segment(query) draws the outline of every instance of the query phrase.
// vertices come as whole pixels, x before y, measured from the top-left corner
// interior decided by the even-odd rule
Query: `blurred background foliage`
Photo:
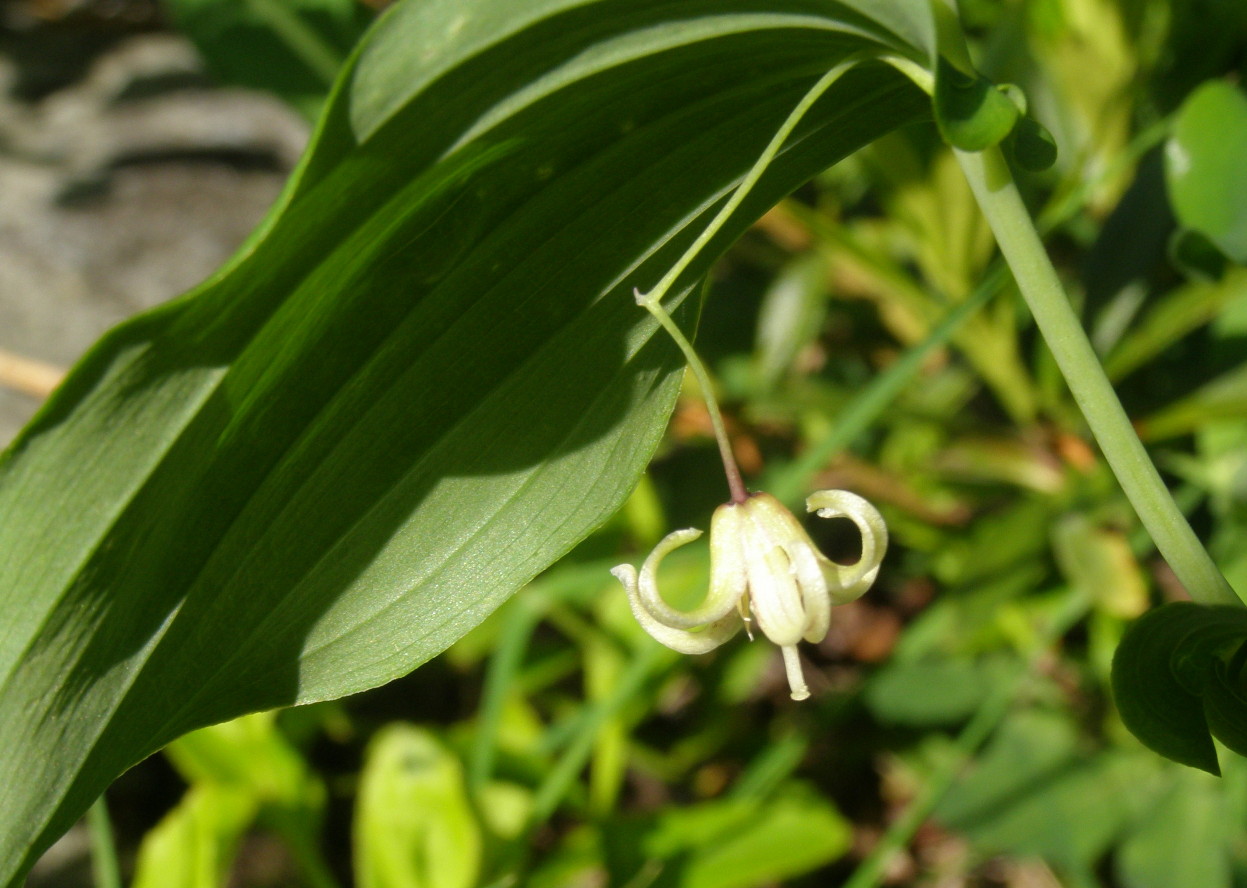
[[[715,371],[737,454],[750,483],[796,505],[812,489],[843,486],[871,498],[887,516],[894,542],[877,585],[865,599],[835,611],[829,639],[803,651],[813,700],[792,704],[775,648],[740,640],[704,657],[684,658],[659,647],[635,623],[609,566],[641,557],[669,529],[705,525],[726,494],[703,404],[690,377],[660,455],[624,511],[437,661],[384,688],[339,702],[253,716],[188,735],[120,780],[108,794],[123,880],[134,886],[282,885],[443,888],[495,885],[726,888],[773,885],[1227,888],[1247,884],[1247,762],[1224,755],[1222,780],[1159,759],[1122,728],[1107,692],[1111,657],[1127,623],[1158,602],[1185,598],[1126,504],[1006,274],[961,173],[930,124],[898,131],[827,172],[768,214],[717,267],[701,322],[698,346]],[[964,0],[961,14],[985,75],[1023,86],[1032,112],[1055,134],[1061,153],[1053,169],[1021,179],[1052,255],[1136,426],[1234,588],[1247,593],[1247,232],[1247,3],[1223,0]],[[158,20],[182,27],[220,79],[272,91],[312,116],[373,8],[349,0],[167,0]],[[669,557],[663,580],[675,602],[694,603],[706,585],[706,548],[693,545]],[[853,535],[837,521],[809,526],[830,556],[853,559]],[[28,3],[48,19],[90,4]]]

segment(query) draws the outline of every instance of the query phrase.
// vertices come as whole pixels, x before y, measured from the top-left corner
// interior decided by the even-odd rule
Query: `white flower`
[[[829,630],[831,605],[847,603],[861,596],[874,582],[887,545],[887,530],[881,515],[869,502],[851,492],[819,491],[807,498],[807,509],[823,517],[849,517],[862,533],[862,556],[856,564],[845,566],[831,562],[819,551],[792,513],[767,493],[752,494],[741,502],[728,502],[715,510],[710,531],[711,566],[710,587],[704,602],[693,611],[680,611],[670,606],[659,594],[656,575],[662,558],[676,548],[700,537],[700,529],[683,529],[667,534],[645,561],[640,572],[627,563],[611,569],[627,591],[633,612],[644,629],[660,643],[683,654],[705,653],[716,648],[753,620],[766,637],[781,647],[793,700],[803,700],[809,697],[795,645],[801,640],[820,642]]]

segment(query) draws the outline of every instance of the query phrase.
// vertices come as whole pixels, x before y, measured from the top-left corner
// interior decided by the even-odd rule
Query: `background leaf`
[[[1183,226],[1203,234],[1222,252],[1236,262],[1247,263],[1247,174],[1242,160],[1247,154],[1247,96],[1227,82],[1211,81],[1196,89],[1187,99],[1176,117],[1173,132],[1165,148],[1167,184],[1176,215]]]
[[[477,882],[481,852],[481,835],[468,799],[460,761],[427,731],[410,725],[393,725],[378,734],[372,743],[362,776],[354,827],[356,883],[361,888],[469,888]]]
[[[256,801],[244,788],[210,783],[191,789],[178,805],[153,828],[140,848],[132,888],[214,888],[224,882],[236,847],[255,813]]]
[[[1216,781],[1210,777],[1190,770],[1181,769],[1174,772],[1168,790],[1159,797],[1135,832],[1122,845],[1117,856],[1117,870],[1124,885],[1130,888],[1171,888],[1175,886],[1200,886],[1204,888],[1220,888],[1233,884],[1228,853],[1224,852],[1225,843],[1231,839],[1231,813]]]
[[[1121,830],[1144,810],[1150,796],[1147,790],[1158,766],[1153,758],[1116,750],[1093,758],[1080,754],[1075,726],[1066,716],[1044,711],[1022,711],[997,733],[976,765],[959,784],[954,787],[935,812],[935,819],[968,835],[982,852],[1040,856],[1087,874]]]
[[[193,294],[116,329],[87,356],[0,462],[0,607],[0,763],[8,777],[0,788],[0,883],[11,884],[119,772],[187,730],[254,710],[335,697],[390,681],[441,651],[615,511],[653,453],[676,394],[679,361],[632,303],[631,288],[656,280],[722,200],[809,85],[847,52],[865,45],[921,55],[862,7],[802,2],[579,3],[469,3],[401,3],[383,18],[333,93],[310,151],[268,220],[228,265]],[[778,198],[855,147],[924,112],[924,98],[893,70],[878,64],[848,74],[811,112],[742,210],[680,284],[686,291],[731,240]],[[881,5],[881,16],[923,4]]]
[[[658,884],[694,888],[746,888],[800,875],[843,856],[852,844],[851,828],[835,807],[800,784],[784,784],[767,799],[725,799],[660,813],[656,816],[610,824],[602,836],[613,881],[623,884],[638,878],[662,879]]]
[[[177,27],[193,40],[213,73],[224,82],[262,89],[276,93],[309,116],[315,116],[333,84],[338,70],[373,16],[370,10],[357,0],[168,0],[167,5]]]

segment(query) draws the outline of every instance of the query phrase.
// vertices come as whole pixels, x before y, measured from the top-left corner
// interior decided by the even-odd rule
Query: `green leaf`
[[[1198,230],[1184,228],[1173,231],[1167,245],[1167,251],[1171,264],[1192,280],[1209,282],[1218,280],[1226,271],[1228,264],[1224,254],[1211,239]]]
[[[652,817],[612,822],[603,831],[604,850],[613,883],[624,884],[643,878],[658,879],[657,884],[694,888],[748,888],[796,877],[837,860],[850,849],[852,838],[851,826],[829,802],[802,784],[787,784],[767,800],[726,799],[667,811]]]
[[[656,281],[706,223],[811,84],[847,54],[862,48],[922,56],[896,32],[922,4],[775,0],[642,4],[585,0],[408,2],[391,7],[341,74],[308,154],[268,219],[228,265],[192,294],[115,329],[89,353],[0,461],[0,808],[0,885],[10,885],[118,773],[188,730],[257,710],[338,697],[392,680],[440,652],[607,518],[626,498],[658,443],[679,384],[681,361],[630,295]],[[924,114],[925,98],[889,66],[874,63],[849,73],[813,107],[736,216],[672,290],[686,293],[731,240],[781,196],[876,135]]]
[[[358,0],[168,0],[167,5],[176,26],[191,38],[214,74],[224,82],[271,91],[313,117],[333,84],[335,75],[371,19],[371,12]]]
[[[1105,370],[1116,381],[1139,368],[1188,333],[1238,306],[1247,306],[1247,270],[1234,269],[1214,283],[1194,282],[1178,287],[1155,299],[1145,315],[1131,323],[1116,346],[1105,359]]]
[[[191,788],[179,804],[146,835],[140,847],[131,888],[215,888],[224,884],[239,841],[254,817],[257,805],[253,796],[243,788],[208,783]]]
[[[1212,660],[1212,674],[1204,687],[1203,700],[1204,717],[1213,736],[1238,755],[1247,756],[1247,690],[1244,686],[1241,675],[1236,679],[1229,674],[1229,667],[1221,660]]]
[[[1062,574],[1072,587],[1080,591],[1085,599],[1112,616],[1127,620],[1138,616],[1148,608],[1147,585],[1140,567],[1124,534],[1099,525],[1084,514],[1074,512],[1059,519],[1052,530],[1053,553]]]
[[[1004,724],[964,779],[953,787],[932,815],[942,824],[965,834],[983,854],[1040,855],[1053,862],[1078,870],[1090,869],[1123,829],[1147,807],[1157,765],[1146,755],[1110,751],[1092,756],[1080,748],[1076,725],[1064,714],[1034,710],[1021,712]]]
[[[164,752],[185,780],[195,784],[208,782],[246,789],[260,803],[291,811],[305,809],[314,816],[323,805],[324,790],[319,781],[311,775],[304,759],[277,729],[275,711],[256,713],[189,733],[170,744]]]
[[[964,151],[981,151],[999,143],[1011,132],[1021,114],[1013,99],[974,69],[957,16],[956,8],[947,0],[931,0],[933,23],[937,37],[938,56],[933,54],[930,60],[935,75],[933,101],[935,117],[941,133],[948,143]]]
[[[1215,420],[1247,417],[1247,365],[1239,365],[1218,376],[1183,397],[1137,422],[1140,437],[1149,442],[1162,440],[1196,432]]]
[[[871,679],[864,692],[865,701],[876,718],[891,724],[924,727],[954,724],[972,716],[1001,682],[1011,678],[1014,672],[1011,664],[998,658],[973,660],[944,656],[913,661],[897,660],[887,664]]]
[[[1197,88],[1185,101],[1176,118],[1172,134],[1165,147],[1166,179],[1170,197],[1180,224],[1203,235],[1234,262],[1247,263],[1247,168],[1242,159],[1247,155],[1247,96],[1231,84],[1220,81],[1210,81]]]
[[[1220,659],[1247,641],[1247,610],[1232,606],[1207,606],[1178,601],[1152,610],[1130,625],[1114,657],[1112,669],[1112,691],[1123,722],[1148,748],[1170,759],[1218,775],[1220,771],[1212,734],[1237,750],[1247,749],[1247,713],[1241,688],[1231,686],[1231,677]]]
[[[1045,127],[1032,118],[1021,115],[1007,138],[1007,146],[1011,157],[1022,169],[1032,172],[1038,172],[1049,169],[1057,160],[1058,151],[1055,139]]]
[[[935,809],[934,816],[941,822],[969,832],[981,824],[991,825],[997,813],[1012,800],[1020,799],[1031,789],[1048,785],[1075,757],[1078,739],[1075,726],[1065,714],[1041,710],[1022,710],[1006,721],[996,733],[966,775],[956,783]]]
[[[192,786],[187,799],[207,786],[229,790],[233,798],[241,794],[251,800],[258,825],[268,828],[280,836],[310,884],[329,884],[323,876],[330,871],[319,849],[326,790],[321,781],[312,774],[300,753],[277,728],[275,711],[249,714],[225,723],[207,727],[181,737],[166,748],[165,755]]]
[[[1116,856],[1116,870],[1125,888],[1174,888],[1178,886],[1198,886],[1202,888],[1228,888],[1233,883],[1226,844],[1232,837],[1232,820],[1225,794],[1215,780],[1203,774],[1185,769],[1175,769],[1172,785],[1156,802],[1140,825],[1121,845]]]
[[[431,733],[412,725],[396,724],[382,729],[370,744],[362,774],[353,831],[356,884],[362,888],[470,888],[475,884],[480,865],[481,835],[468,800],[462,764]]]
[[[816,338],[824,319],[828,284],[827,261],[819,254],[809,254],[793,261],[783,268],[764,294],[757,321],[755,355],[757,384],[765,391],[773,390],[791,366],[800,350]]]
[[[1075,871],[1089,871],[1146,805],[1150,794],[1145,790],[1154,769],[1139,756],[1113,752],[1069,762],[1057,772],[1045,776],[1042,783],[1028,786],[1020,796],[1004,800],[991,815],[966,828],[967,834],[985,854],[1007,853],[1017,856],[1039,856]]]

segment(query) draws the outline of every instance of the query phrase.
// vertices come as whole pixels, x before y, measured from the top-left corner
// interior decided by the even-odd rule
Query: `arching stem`
[[[858,64],[873,57],[869,54],[859,53],[848,56],[822,76],[810,89],[790,113],[741,182],[713,219],[652,290],[644,294],[634,289],[637,302],[654,316],[679,346],[702,389],[722,459],[732,502],[741,503],[749,497],[733,454],[709,375],[690,343],[660,302],[693,260],[715,236],[760,179],[783,145],[812,106],[844,74]]]
[[[637,303],[651,313],[676,342],[699,383],[709,414],[729,487],[732,502],[742,503],[749,498],[733,453],[726,429],[709,374],[693,347],[654,294],[643,294],[634,290]]]

